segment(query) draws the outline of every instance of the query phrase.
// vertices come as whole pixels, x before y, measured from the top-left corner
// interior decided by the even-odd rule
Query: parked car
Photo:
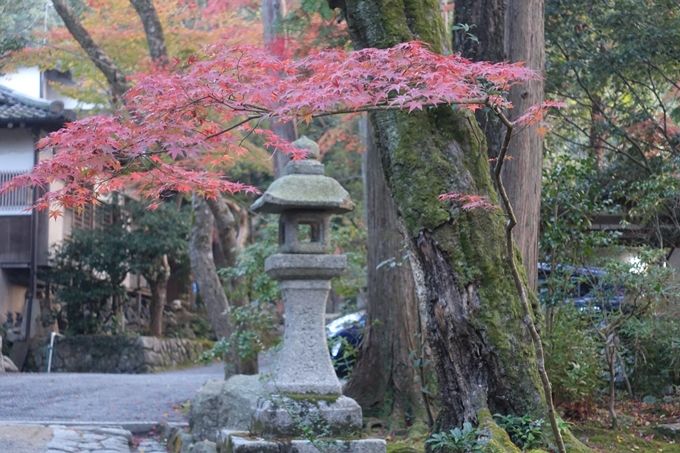
[[[356,361],[358,349],[363,339],[366,323],[366,313],[364,309],[338,318],[326,325],[326,334],[328,342],[330,355],[338,378],[343,379],[348,377],[352,370]]]
[[[539,300],[546,305],[557,304],[569,301],[579,312],[592,314],[604,311],[613,311],[622,308],[625,300],[625,291],[621,288],[617,288],[606,282],[607,275],[605,270],[595,267],[583,267],[559,266],[554,273],[549,264],[539,262],[538,269],[538,294]],[[549,296],[548,291],[548,280],[557,274],[569,280],[563,291]]]

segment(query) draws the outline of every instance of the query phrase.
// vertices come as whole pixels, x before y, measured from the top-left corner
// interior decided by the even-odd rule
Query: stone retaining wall
[[[154,337],[113,336],[97,335],[85,335],[56,339],[52,359],[51,372],[133,373],[148,373],[179,366],[191,365],[208,346],[206,342],[184,339],[161,339]],[[31,348],[32,364],[33,371],[45,371],[45,354],[47,341],[42,341],[39,348]]]

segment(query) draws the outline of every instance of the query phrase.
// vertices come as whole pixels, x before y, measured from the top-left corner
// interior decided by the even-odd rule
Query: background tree
[[[421,390],[427,383],[421,381],[420,367],[415,366],[421,349],[420,320],[413,276],[403,235],[398,228],[399,223],[396,206],[386,185],[379,156],[373,141],[373,132],[369,122],[368,139],[365,161],[365,199],[368,236],[367,265],[367,326],[359,356],[344,392],[359,402],[366,415],[384,418],[390,417],[398,424],[409,425],[426,419],[426,407]]]
[[[677,181],[671,175],[677,170],[679,130],[677,124],[680,119],[677,76],[679,69],[677,43],[680,11],[676,2],[652,1],[639,2],[618,0],[612,3],[604,4],[575,1],[548,1],[546,28],[548,61],[547,88],[549,95],[567,100],[567,107],[552,123],[555,133],[549,143],[550,152],[589,156],[594,160],[604,194],[623,208],[623,216],[644,226],[637,239],[661,247],[678,245]],[[629,28],[630,22],[639,25]]]
[[[543,75],[545,65],[544,32],[544,0],[475,1],[471,0],[455,1],[455,11],[457,24],[453,26],[454,49],[473,61],[524,62],[528,67]],[[543,134],[539,129],[539,125],[531,125],[518,130],[511,142],[508,155],[511,160],[504,167],[503,175],[511,202],[518,218],[518,225],[514,232],[515,239],[521,252],[530,287],[535,291],[537,287],[538,242],[540,220],[541,188],[541,176],[543,157]],[[511,88],[508,97],[514,107],[507,112],[508,119],[514,121],[531,106],[542,103],[544,98],[544,81],[539,79]],[[503,125],[487,111],[478,111],[476,115],[487,141],[489,158],[496,158],[502,144],[504,135]]]
[[[188,259],[187,248],[189,227],[187,213],[180,211],[175,203],[164,203],[154,210],[149,210],[144,205],[134,202],[126,204],[126,209],[132,220],[128,237],[128,246],[130,250],[132,263],[131,268],[140,273],[148,283],[151,291],[149,331],[152,336],[163,336],[163,310],[167,303],[167,287],[171,274],[171,262],[180,263]]]

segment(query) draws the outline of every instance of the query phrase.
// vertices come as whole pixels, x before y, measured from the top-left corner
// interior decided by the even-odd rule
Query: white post
[[[48,357],[47,368],[46,372],[49,373],[51,372],[51,365],[53,352],[55,335],[56,336],[62,337],[64,336],[55,332],[51,332],[50,339],[49,353]]]

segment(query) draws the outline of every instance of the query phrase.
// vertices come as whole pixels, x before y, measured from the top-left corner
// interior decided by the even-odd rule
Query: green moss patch
[[[293,400],[297,402],[308,402],[316,405],[320,402],[325,402],[330,405],[335,403],[341,395],[332,395],[302,394],[297,394],[287,393],[282,395]]]
[[[614,431],[610,429],[590,426],[578,427],[573,429],[574,434],[577,438],[582,439],[586,445],[598,451],[615,453],[620,452],[659,453],[680,453],[680,445],[655,434],[651,431],[647,430],[620,430]]]

